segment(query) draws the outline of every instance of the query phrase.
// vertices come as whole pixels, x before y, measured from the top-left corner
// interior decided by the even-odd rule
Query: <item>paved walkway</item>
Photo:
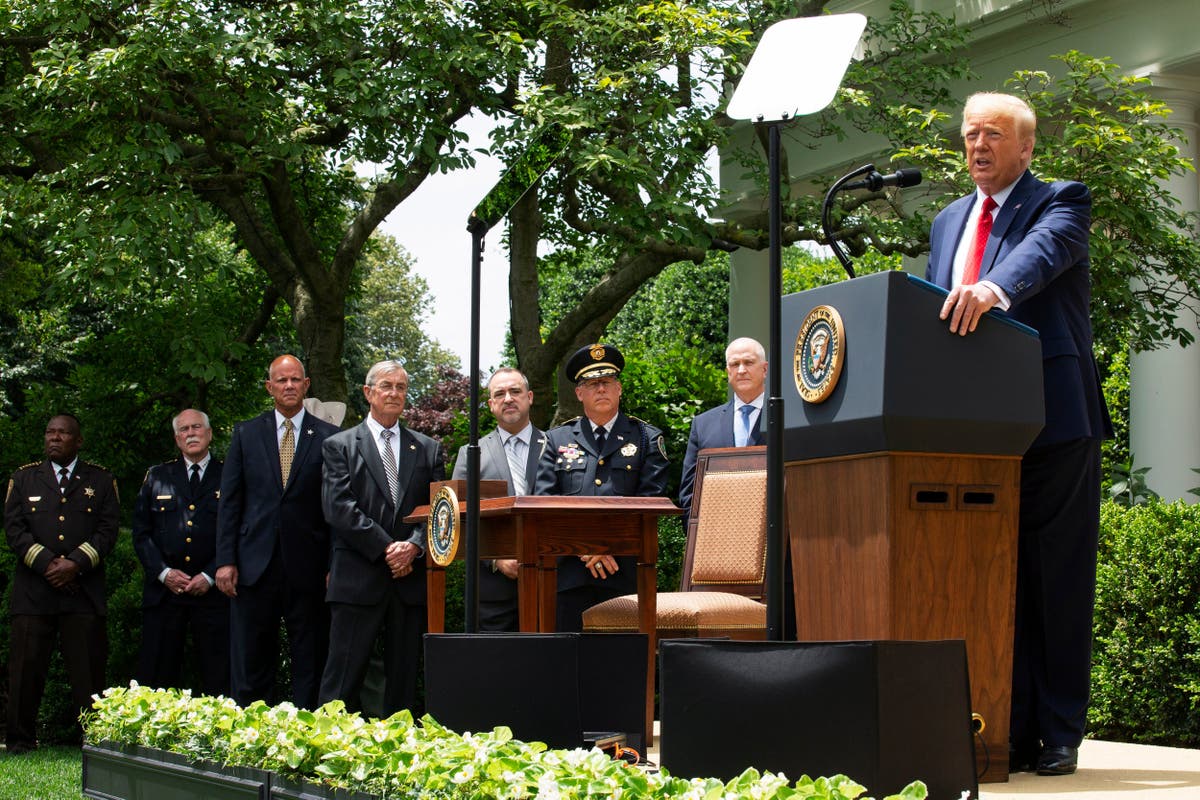
[[[983,784],[980,788],[981,800],[1000,800],[1005,797],[1024,800],[1200,800],[1200,750],[1195,750],[1086,740],[1080,750],[1080,766],[1076,774],[1069,776],[1044,777],[1029,773],[1013,774],[1007,783]]]
[[[980,785],[980,800],[1200,800],[1200,750],[1085,740],[1080,750],[1080,767],[1072,776],[1038,776],[1032,773],[1012,774],[1008,782]],[[658,762],[658,738],[650,750],[650,760]],[[932,800],[958,800],[954,798],[932,798]],[[655,734],[659,730],[655,721]]]

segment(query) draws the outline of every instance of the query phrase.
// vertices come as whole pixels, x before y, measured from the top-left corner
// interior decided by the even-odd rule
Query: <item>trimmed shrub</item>
[[[1200,507],[1179,502],[1168,504],[1154,502],[1128,508],[1107,501],[1102,509],[1095,624],[1089,735],[1098,738],[1188,747],[1200,746]]]

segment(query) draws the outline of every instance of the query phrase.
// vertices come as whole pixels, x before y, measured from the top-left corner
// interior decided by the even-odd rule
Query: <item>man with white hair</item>
[[[363,391],[371,410],[360,425],[327,438],[323,446],[324,476],[321,495],[324,512],[332,530],[333,544],[327,598],[331,614],[330,647],[320,686],[320,702],[342,699],[351,710],[357,710],[374,642],[383,633],[385,683],[382,714],[388,716],[404,707],[419,715],[416,689],[422,635],[426,625],[425,524],[402,522],[416,506],[429,501],[429,483],[445,479],[443,450],[438,441],[400,425],[410,381],[402,362],[391,360],[374,364],[366,375]]]
[[[961,120],[967,167],[978,190],[946,207],[933,221],[927,279],[950,291],[940,313],[952,333],[964,336],[975,330],[981,315],[994,308],[1037,330],[1041,338],[1045,427],[1022,458],[1017,565],[1009,771],[1035,771],[1042,776],[1074,773],[1088,706],[1101,479],[1101,440],[1113,435],[1093,354],[1090,317],[1089,236],[1092,200],[1087,186],[1075,181],[1041,182],[1029,170],[1035,142],[1036,115],[1024,100],[1008,94],[980,93],[968,98]]]
[[[136,500],[132,526],[132,541],[144,571],[142,640],[138,673],[138,683],[161,688],[195,688],[205,695],[229,695],[230,665],[229,598],[215,588],[216,530],[222,463],[210,454],[212,431],[207,413],[188,408],[172,419],[172,427],[180,458],[149,468]],[[186,640],[190,631],[192,642],[192,658],[196,668],[196,687],[183,685]]]
[[[765,382],[768,366],[764,347],[755,339],[743,337],[732,340],[725,351],[727,379],[734,395],[731,401],[701,413],[693,419],[684,460],[678,504],[685,510],[685,530],[692,500],[698,451],[705,448],[742,446],[766,444],[760,425],[765,401]]]

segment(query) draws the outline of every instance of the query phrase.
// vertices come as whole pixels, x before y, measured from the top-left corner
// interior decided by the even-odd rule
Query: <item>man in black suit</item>
[[[325,515],[333,529],[333,553],[327,596],[332,616],[330,650],[321,681],[321,703],[340,698],[350,709],[358,710],[360,693],[375,640],[383,630],[385,685],[382,715],[387,716],[402,708],[417,710],[416,685],[422,635],[426,621],[424,547],[425,528],[422,523],[404,524],[403,517],[419,504],[428,502],[430,482],[445,480],[444,459],[440,443],[399,424],[406,402],[408,375],[399,361],[382,361],[370,368],[363,389],[371,411],[362,424],[329,438],[324,444],[324,478],[321,497]]]
[[[534,494],[541,495],[610,496],[661,496],[665,490],[667,461],[661,430],[619,411],[622,388],[619,378],[625,359],[615,346],[597,343],[579,349],[565,364],[566,375],[576,383],[576,392],[585,414],[547,433],[547,445],[540,460]],[[556,619],[558,631],[581,632],[583,611],[599,602],[636,591],[635,559],[631,556],[589,555],[559,558]]]
[[[1040,332],[1046,425],[1022,458],[1010,739],[1010,771],[1036,771],[1043,775],[1071,774],[1077,768],[1077,750],[1083,736],[1088,702],[1101,480],[1101,439],[1113,435],[1093,354],[1090,315],[1089,240],[1091,200],[1089,188],[1075,181],[1043,183],[1029,171],[1035,141],[1036,117],[1025,101],[1007,94],[981,93],[969,98],[963,112],[962,129],[967,165],[977,191],[949,205],[933,220],[927,278],[950,291],[940,313],[952,332],[964,336],[975,329],[982,314],[995,307]]]
[[[500,368],[492,375],[487,385],[489,408],[497,420],[498,428],[480,439],[480,479],[506,480],[508,494],[512,496],[530,494],[536,481],[537,465],[547,441],[544,432],[531,425],[529,415],[533,398],[526,376],[515,368]],[[479,585],[479,630],[483,632],[518,631],[518,599],[517,588],[518,562],[514,559],[495,559],[481,565]],[[467,448],[464,444],[458,453],[452,478],[465,480],[467,476]]]
[[[273,360],[264,386],[274,401],[274,409],[235,426],[222,475],[218,519],[216,584],[231,601],[231,693],[242,706],[257,700],[273,700],[279,656],[279,632],[281,621],[286,625],[292,673],[292,699],[298,707],[315,708],[320,680],[328,646],[329,619],[323,596],[329,562],[329,530],[320,506],[322,443],[339,429],[304,411],[303,400],[310,384],[300,360],[288,354]]]
[[[222,465],[209,451],[213,432],[207,414],[188,408],[171,421],[180,458],[149,468],[135,503],[131,537],[144,571],[142,641],[137,681],[145,686],[181,688],[187,635],[191,633],[199,692],[212,696],[229,694],[230,671],[229,652],[229,598],[215,588],[216,528]]]
[[[751,338],[743,337],[732,341],[725,350],[727,380],[735,396],[728,402],[697,415],[692,422],[684,462],[678,502],[685,512],[685,531],[692,500],[698,451],[705,448],[757,445],[765,444],[760,425],[765,396],[764,386],[768,367],[765,350],[759,342]]]
[[[112,474],[77,458],[83,441],[78,418],[64,413],[49,420],[44,434],[45,461],[24,466],[11,476],[5,502],[5,536],[16,558],[10,598],[11,626],[6,742],[9,754],[24,753],[37,748],[36,721],[53,650],[58,642],[74,701],[81,711],[90,706],[92,695],[105,689],[105,667],[107,656],[105,561],[118,537],[119,498]]]

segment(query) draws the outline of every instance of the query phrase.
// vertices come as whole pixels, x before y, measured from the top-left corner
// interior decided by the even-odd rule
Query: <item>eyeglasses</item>
[[[373,385],[373,388],[381,393],[387,394],[395,392],[396,393],[406,394],[408,385],[404,383],[399,383],[384,382]]]

